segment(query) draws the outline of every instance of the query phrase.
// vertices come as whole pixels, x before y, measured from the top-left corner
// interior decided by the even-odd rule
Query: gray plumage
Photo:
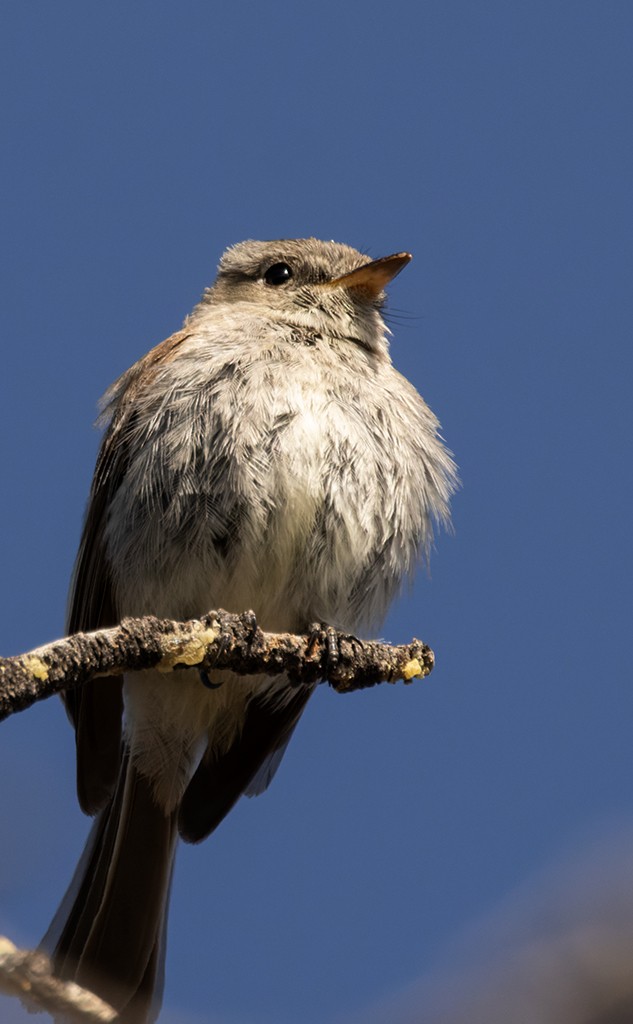
[[[97,464],[71,595],[68,630],[95,629],[130,615],[150,614],[178,619],[198,616],[213,607],[254,611],[263,629],[304,631],[317,620],[354,633],[377,628],[403,582],[429,550],[435,524],[447,523],[456,477],[454,464],[438,433],[438,421],[415,390],[392,366],[382,311],[385,284],[409,261],[406,253],[373,262],[348,246],[308,239],[240,243],[224,253],[217,278],[179,332],[151,351],[115,382],[104,398],[103,422],[107,427]],[[120,680],[100,680],[65,696],[77,733],[78,794],[83,809],[97,816],[93,834],[65,901],[45,939],[60,974],[93,988],[116,1006],[128,1024],[154,1019],[158,1007],[168,890],[177,835],[196,842],[212,831],[243,792],[260,792],[268,784],[311,691],[291,689],[283,677],[234,680],[229,673],[216,673],[209,689],[191,672],[176,679],[149,672]]]

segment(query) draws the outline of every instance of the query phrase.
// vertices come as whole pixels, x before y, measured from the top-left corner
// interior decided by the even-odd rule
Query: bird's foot
[[[308,634],[310,641],[310,646],[325,643],[326,651],[326,664],[328,672],[334,670],[338,664],[340,659],[339,633],[336,629],[324,623],[314,623],[309,627]]]

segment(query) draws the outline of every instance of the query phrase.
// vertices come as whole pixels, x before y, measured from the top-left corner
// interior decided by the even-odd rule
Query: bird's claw
[[[310,644],[320,644],[325,643],[326,650],[325,653],[326,667],[328,673],[336,669],[340,659],[339,635],[337,630],[330,626],[324,623],[313,623],[309,630]]]

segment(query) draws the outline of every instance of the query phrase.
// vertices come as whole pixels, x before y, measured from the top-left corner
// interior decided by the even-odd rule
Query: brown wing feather
[[[152,350],[116,382],[108,394],[115,397],[116,409],[102,443],[96,466],[78,555],[72,580],[67,621],[68,634],[115,626],[119,620],[111,575],[105,550],[104,533],[110,503],[126,473],[129,455],[125,441],[128,432],[125,428],[133,414],[133,395],[151,379],[152,369],[170,358],[190,332],[181,331],[171,336]],[[67,691],[63,699],[76,731],[77,767],[77,788],[80,805],[86,813],[94,814],[106,804],[114,791],[119,771],[121,753],[122,677],[110,677],[92,681],[79,688]]]

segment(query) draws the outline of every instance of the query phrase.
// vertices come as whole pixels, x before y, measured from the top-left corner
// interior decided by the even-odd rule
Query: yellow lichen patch
[[[43,661],[37,657],[33,656],[27,656],[22,659],[22,663],[25,669],[33,675],[33,677],[41,681],[45,681],[48,677],[49,673],[49,669]]]
[[[412,679],[424,677],[428,674],[427,670],[423,667],[418,659],[415,658],[408,661],[402,668],[402,677],[405,682],[410,682]]]
[[[165,654],[156,667],[160,672],[169,672],[177,665],[196,665],[201,663],[206,655],[207,647],[216,640],[219,634],[217,630],[208,629],[200,629],[186,639],[175,641],[169,652]]]

